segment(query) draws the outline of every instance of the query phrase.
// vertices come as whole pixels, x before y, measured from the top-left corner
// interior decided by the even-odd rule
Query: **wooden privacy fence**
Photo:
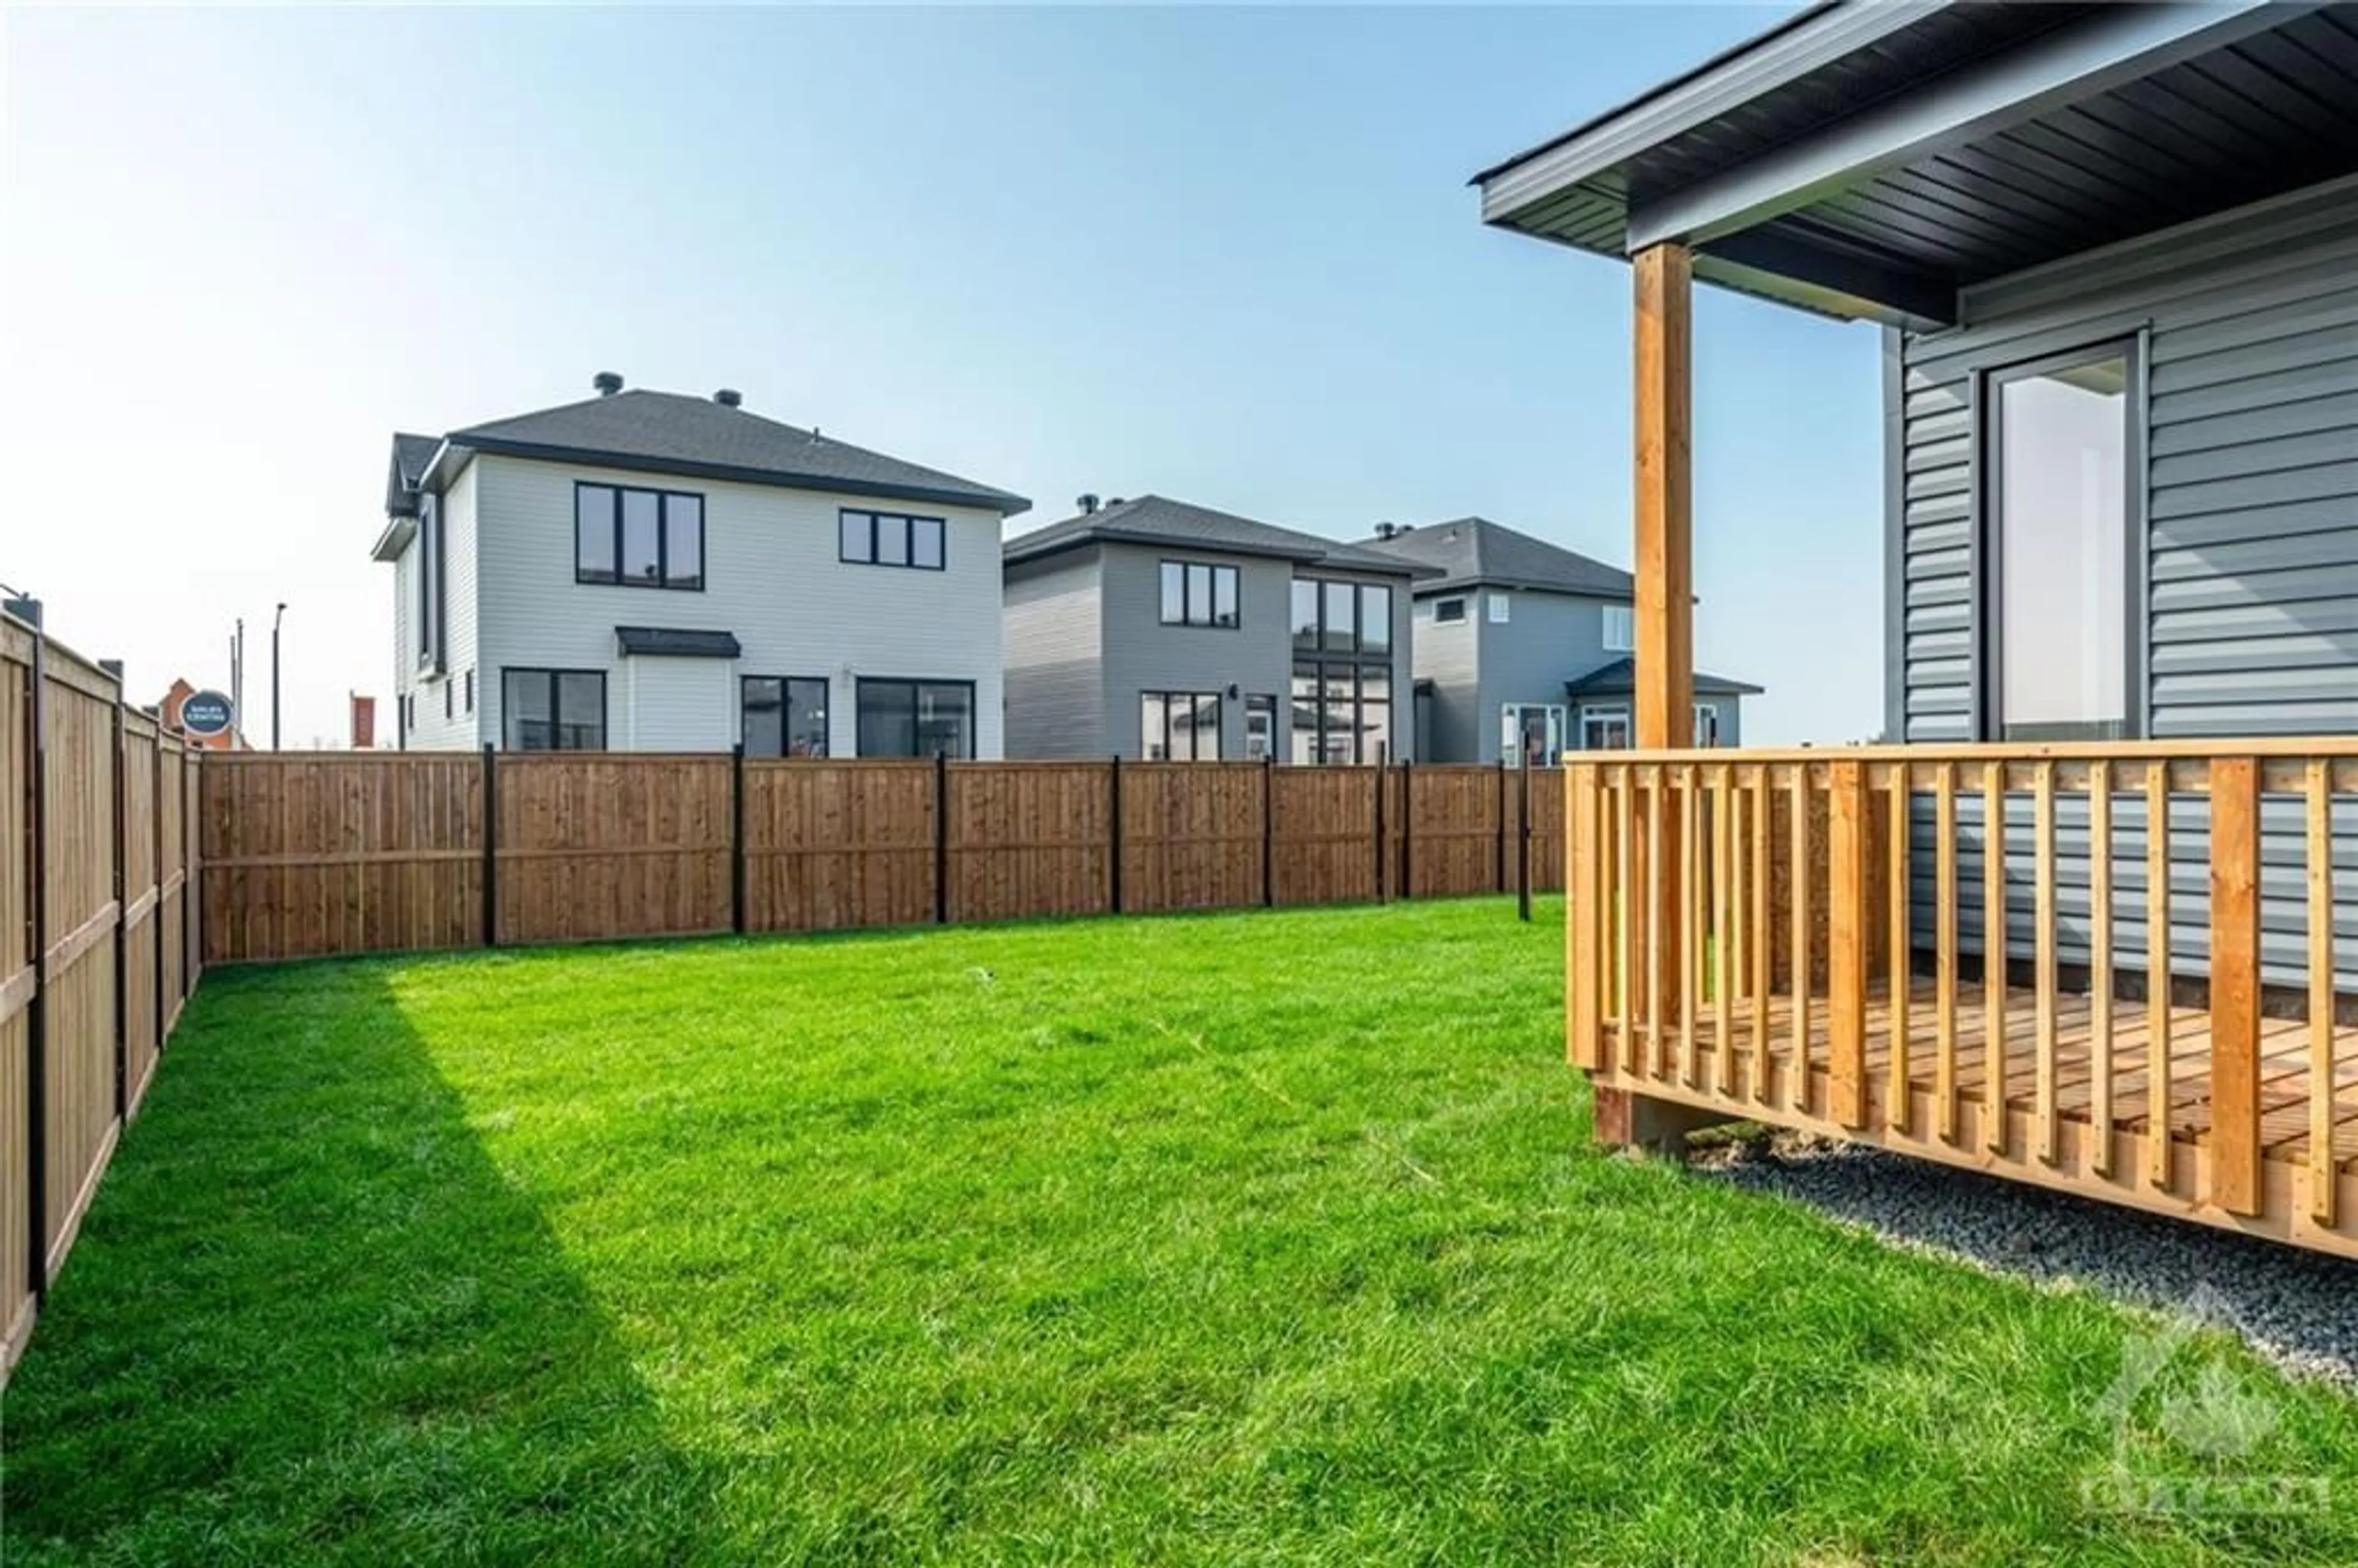
[[[149,716],[124,705],[118,676],[71,654],[15,617],[0,616],[0,1370],[14,1366],[126,1121],[136,1112],[199,968],[188,844],[200,773],[193,754]]]
[[[673,934],[823,930],[1077,914],[1162,912],[1474,894],[1563,886],[1563,777],[1484,766],[1281,767],[1260,763],[751,760],[728,754],[502,753],[217,753],[208,758],[201,812],[205,957],[213,962]]]

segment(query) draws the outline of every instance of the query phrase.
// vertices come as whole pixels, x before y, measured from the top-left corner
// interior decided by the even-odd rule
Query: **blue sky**
[[[390,429],[439,430],[585,395],[594,370],[677,391],[741,387],[751,408],[1034,496],[1018,529],[1064,516],[1075,493],[1159,492],[1336,535],[1475,512],[1623,564],[1629,556],[1629,278],[1621,265],[1482,228],[1466,177],[1773,22],[1775,7],[1474,9],[6,12],[0,21],[0,438],[14,492],[0,523],[0,579],[47,597],[58,633],[93,653],[124,655],[143,697],[180,672],[221,681],[232,616],[260,627],[287,600],[287,740],[340,735],[345,690],[391,690],[389,569],[370,562]],[[1698,663],[1765,684],[1748,739],[1840,741],[1872,734],[1880,714],[1878,358],[1876,334],[1704,290],[1696,310]],[[250,640],[249,706],[257,715],[265,650]]]

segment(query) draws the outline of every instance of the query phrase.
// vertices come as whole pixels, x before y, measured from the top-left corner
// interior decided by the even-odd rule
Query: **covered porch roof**
[[[1812,8],[1677,79],[1476,177],[1485,222],[1603,254],[1628,257],[1665,243],[1686,247],[1697,278],[1830,315],[1923,328],[1956,322],[1961,288],[2358,171],[2358,5],[2288,0],[2212,0],[2200,4],[1963,4],[1952,0],[1836,0]]]

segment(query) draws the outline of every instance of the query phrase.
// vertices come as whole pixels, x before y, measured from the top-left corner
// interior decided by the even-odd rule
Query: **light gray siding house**
[[[1618,258],[1672,252],[1695,278],[1829,316],[1882,324],[1884,374],[1887,732],[1907,742],[2099,743],[2105,740],[2232,738],[2358,734],[2358,5],[1851,5],[1811,6],[1747,44],[1477,177],[1487,222]],[[2265,799],[2260,946],[2267,980],[2293,983],[2307,971],[2299,801]],[[2172,948],[2196,972],[2209,953],[2207,805],[2173,798],[2168,897]],[[2116,802],[2113,930],[2119,964],[2138,966],[2147,951],[2143,805]],[[2091,933],[2085,798],[2061,802],[2060,957],[2084,961]],[[2358,812],[2330,816],[2338,986],[2358,984]],[[2034,958],[2040,933],[2028,880],[2010,874],[2003,919],[2009,957]],[[2031,821],[2018,796],[2005,823],[2009,866],[2029,865]],[[1931,864],[1918,835],[1918,937],[1930,930]],[[1962,895],[1965,943],[1978,951],[1985,924],[1976,882]]]
[[[1101,505],[1087,495],[1077,515],[1006,541],[1004,584],[1008,755],[1017,757],[1121,756],[1130,760],[1238,760],[1351,763],[1407,760],[1412,752],[1407,705],[1412,668],[1409,587],[1420,568],[1368,549],[1150,494]]]
[[[403,747],[725,752],[741,741],[750,755],[1001,755],[1001,519],[1028,506],[1022,497],[747,412],[732,390],[706,398],[622,388],[620,376],[600,374],[590,400],[431,436],[395,435],[375,558],[394,568],[395,732]]]
[[[1631,742],[1631,578],[1620,569],[1481,517],[1422,525],[1380,524],[1367,548],[1429,569],[1412,589],[1419,760],[1439,762],[1494,762],[1535,754],[1547,765],[1570,750],[1628,747]],[[1741,698],[1763,688],[1700,672],[1695,678],[1694,739],[1702,745],[1735,745],[1739,741]]]

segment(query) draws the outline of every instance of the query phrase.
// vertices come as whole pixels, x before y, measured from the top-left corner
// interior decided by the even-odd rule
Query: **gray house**
[[[1421,526],[1379,525],[1368,548],[1429,570],[1413,587],[1417,756],[1433,762],[1492,762],[1532,754],[1551,765],[1567,750],[1627,748],[1632,736],[1633,580],[1616,568],[1478,516]],[[1741,698],[1763,688],[1699,672],[1694,678],[1693,739],[1699,745],[1736,745],[1739,740]]]
[[[1036,758],[1119,755],[1130,760],[1236,760],[1357,764],[1408,758],[1411,749],[1405,704],[1411,676],[1409,584],[1422,568],[1396,557],[1156,495],[1107,503],[1083,495],[1077,515],[1008,540],[1003,546],[1007,755]]]

